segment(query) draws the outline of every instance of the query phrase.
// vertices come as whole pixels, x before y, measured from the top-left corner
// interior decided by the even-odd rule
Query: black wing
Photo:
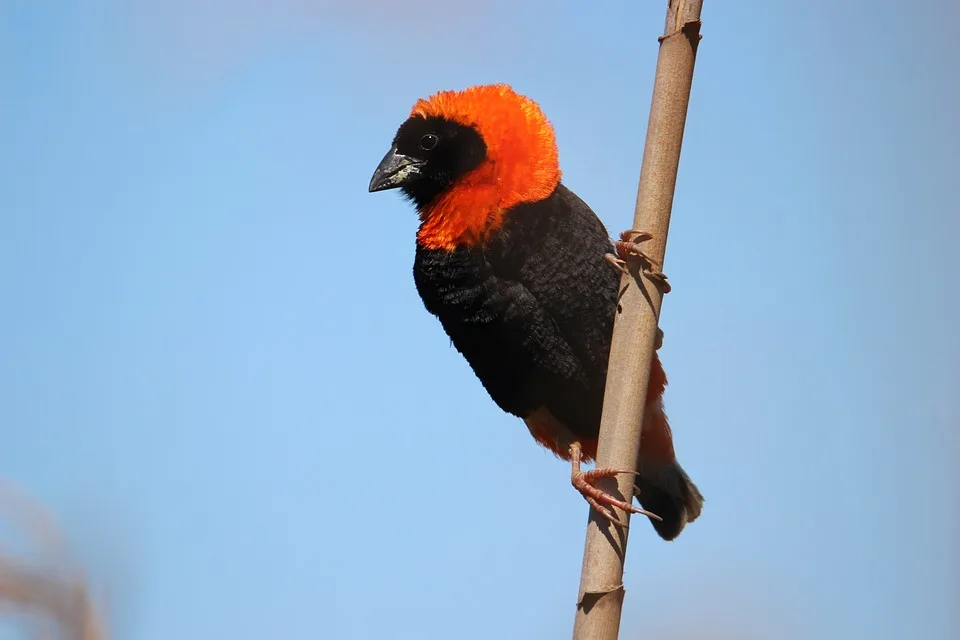
[[[590,385],[577,356],[566,341],[551,314],[519,279],[491,265],[483,249],[462,247],[452,251],[427,249],[418,246],[414,266],[414,278],[419,293],[428,311],[437,316],[453,344],[468,362],[492,398],[505,411],[523,418],[543,406],[546,398],[559,393],[581,398]]]
[[[509,214],[495,240],[488,245],[487,254],[490,263],[502,279],[515,281],[534,299],[537,313],[547,318],[558,342],[562,342],[568,350],[566,358],[572,357],[581,385],[575,390],[551,380],[542,382],[541,404],[580,438],[596,437],[599,427],[607,365],[618,291],[619,275],[602,257],[613,249],[608,233],[597,216],[578,196],[561,184],[549,198],[536,203],[520,205]]]

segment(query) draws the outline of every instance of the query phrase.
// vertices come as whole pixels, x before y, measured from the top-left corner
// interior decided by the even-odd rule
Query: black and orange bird
[[[443,91],[417,102],[370,180],[369,192],[398,188],[415,205],[420,217],[413,270],[415,285],[427,310],[437,317],[457,350],[464,356],[494,402],[504,411],[522,419],[537,442],[572,464],[572,482],[593,508],[615,523],[610,505],[648,516],[658,535],[670,541],[700,515],[703,497],[677,461],[662,398],[667,381],[658,354],[653,357],[635,491],[644,511],[597,488],[594,480],[622,472],[609,469],[580,470],[580,462],[595,459],[620,274],[610,263],[623,269],[625,259],[646,257],[635,246],[650,235],[627,232],[614,244],[597,215],[562,182],[554,130],[537,103],[502,84],[471,87],[461,91]],[[666,278],[646,262],[647,275],[667,292]]]

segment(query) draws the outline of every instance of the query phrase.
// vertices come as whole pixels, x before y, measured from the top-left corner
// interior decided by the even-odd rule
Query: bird
[[[420,223],[416,233],[413,267],[414,284],[426,310],[437,318],[455,349],[464,357],[495,405],[523,421],[536,442],[571,464],[571,482],[595,511],[617,525],[611,507],[647,516],[659,537],[672,541],[701,514],[703,496],[676,459],[671,428],[664,410],[663,394],[668,382],[656,349],[652,359],[634,491],[642,509],[597,487],[596,480],[626,472],[602,467],[582,472],[580,463],[595,461],[614,319],[617,312],[620,274],[630,260],[639,260],[644,274],[665,292],[670,290],[666,277],[639,247],[651,234],[631,229],[613,242],[597,214],[562,182],[555,131],[538,103],[503,82],[442,91],[417,100],[370,179],[369,193],[397,189],[416,209]]]

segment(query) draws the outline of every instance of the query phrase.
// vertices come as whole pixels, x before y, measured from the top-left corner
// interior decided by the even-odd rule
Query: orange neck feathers
[[[453,250],[459,245],[474,245],[480,243],[488,232],[498,227],[508,209],[522,203],[542,200],[553,192],[561,178],[556,141],[552,126],[535,102],[516,93],[504,84],[471,87],[462,91],[443,91],[414,104],[411,116],[440,117],[467,126],[472,126],[479,132],[487,147],[487,157],[475,168],[460,178],[445,192],[420,212],[421,226],[417,236],[418,243],[427,248]]]

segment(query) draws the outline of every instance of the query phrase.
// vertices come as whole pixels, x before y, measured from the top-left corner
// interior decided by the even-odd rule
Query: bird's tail
[[[670,428],[659,399],[648,406],[643,428],[636,485],[639,490],[636,495],[643,508],[659,516],[662,520],[649,519],[659,536],[665,540],[673,540],[679,535],[687,523],[693,522],[701,513],[703,498],[696,486],[675,459]]]

